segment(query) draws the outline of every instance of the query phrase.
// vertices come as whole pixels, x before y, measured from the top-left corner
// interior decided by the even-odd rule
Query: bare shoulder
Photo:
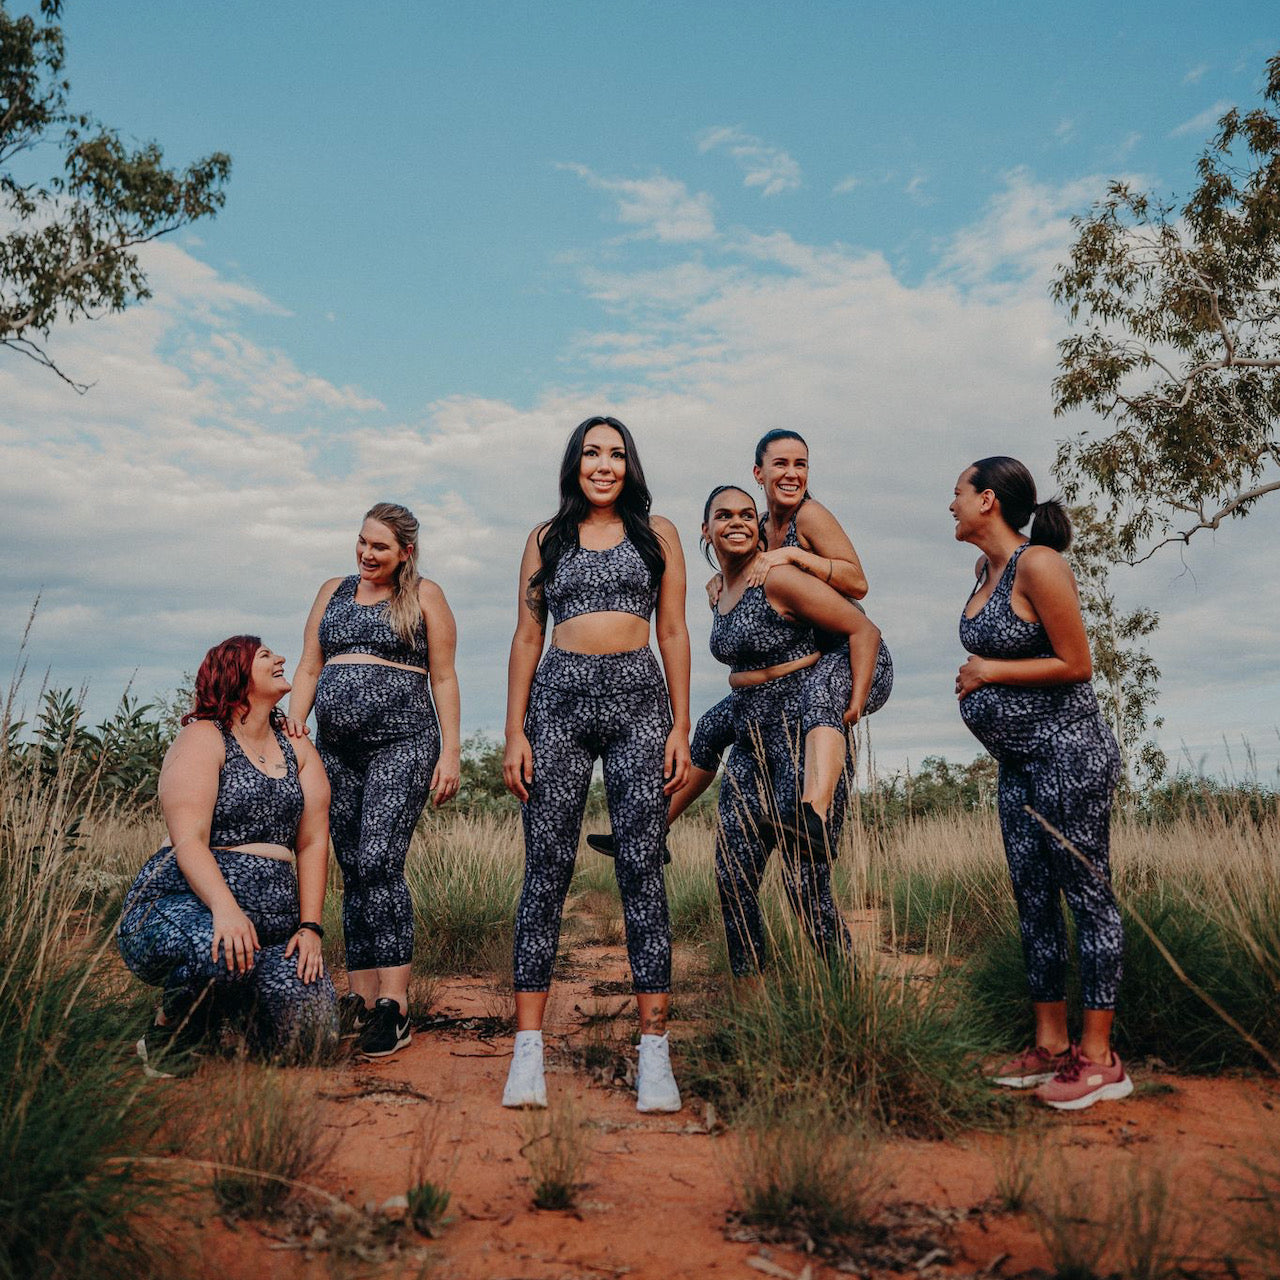
[[[988,561],[986,555],[982,554],[976,559],[974,571],[975,578],[980,579],[984,576],[988,566]]]
[[[662,515],[650,515],[650,525],[653,531],[666,545],[679,545],[679,533],[672,521]]]
[[[309,768],[314,765],[324,771],[317,749],[308,737],[293,739],[288,739],[297,759],[299,769]]]
[[[338,576],[326,580],[321,586],[316,597],[317,603],[323,602],[327,603],[334,593],[344,580],[343,576]]]
[[[805,593],[814,582],[813,578],[798,568],[784,563],[771,569],[764,583],[766,598],[788,603]]]
[[[212,761],[220,767],[225,759],[225,746],[221,730],[216,722],[209,720],[196,720],[182,727],[166,753],[165,762],[172,760],[183,760],[193,762]]]
[[[813,526],[825,526],[833,523],[839,525],[838,519],[826,506],[816,499],[808,498],[801,505],[796,514],[797,530]]]
[[[1074,583],[1074,576],[1066,557],[1061,553],[1047,546],[1039,545],[1028,545],[1017,563],[1017,578],[1029,586],[1062,584],[1067,582]]]
[[[425,609],[448,604],[442,588],[433,580],[421,578],[418,585],[418,595],[421,606]]]
[[[535,550],[540,553],[542,545],[552,525],[552,520],[547,520],[540,523],[533,528],[526,542],[526,551]]]

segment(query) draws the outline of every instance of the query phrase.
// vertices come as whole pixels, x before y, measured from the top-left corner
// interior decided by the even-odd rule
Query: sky
[[[180,165],[218,149],[234,159],[225,210],[143,253],[154,297],[128,311],[57,331],[50,352],[90,390],[83,397],[21,356],[0,350],[0,671],[13,670],[35,595],[22,696],[30,702],[42,682],[86,689],[90,717],[107,714],[127,686],[143,698],[172,690],[219,638],[250,629],[293,659],[319,583],[351,569],[360,515],[376,500],[404,501],[421,518],[423,570],[442,586],[458,618],[464,732],[501,730],[519,554],[530,527],[554,511],[559,456],[572,426],[591,413],[615,414],[633,428],[659,512],[678,524],[689,563],[694,713],[720,697],[725,675],[709,655],[697,536],[703,497],[718,482],[749,483],[754,440],[775,426],[799,429],[811,444],[812,489],[849,529],[871,582],[867,605],[895,655],[896,692],[870,726],[876,765],[885,772],[979,752],[955,712],[956,619],[972,581],[973,549],[954,542],[947,506],[956,476],[974,457],[1007,452],[1025,460],[1048,496],[1056,440],[1100,424],[1084,413],[1054,419],[1050,389],[1067,320],[1047,294],[1079,216],[1116,176],[1163,195],[1186,194],[1213,122],[1231,105],[1254,106],[1280,31],[1274,3],[1073,4],[645,3],[177,3],[68,0],[63,17],[73,102]],[[1242,776],[1252,755],[1265,778],[1280,765],[1280,595],[1273,586],[1279,503],[1115,576],[1120,602],[1161,612],[1149,649],[1162,671],[1159,740],[1177,763]]]

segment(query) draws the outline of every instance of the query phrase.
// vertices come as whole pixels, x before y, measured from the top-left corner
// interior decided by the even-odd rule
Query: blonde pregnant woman
[[[414,942],[414,916],[403,868],[413,832],[431,791],[438,806],[455,795],[460,781],[459,694],[454,665],[457,628],[442,590],[417,572],[419,523],[404,506],[380,502],[366,513],[356,544],[357,574],[328,580],[319,591],[306,625],[303,653],[290,702],[291,730],[298,734],[314,706],[318,731],[317,745],[332,787],[330,830],[344,882],[343,917],[349,990],[340,1002],[343,1030],[358,1035],[358,1047],[368,1056],[387,1056],[409,1044],[408,985]]]

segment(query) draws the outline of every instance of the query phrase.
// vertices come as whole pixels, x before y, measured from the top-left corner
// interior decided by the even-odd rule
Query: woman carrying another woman
[[[719,795],[716,872],[732,971],[740,979],[758,972],[764,959],[764,932],[758,892],[769,855],[784,830],[795,825],[807,782],[799,749],[804,681],[820,660],[815,628],[841,635],[843,659],[849,666],[849,700],[842,719],[855,724],[868,700],[881,643],[879,630],[853,604],[819,579],[790,565],[778,565],[765,575],[760,572],[760,531],[754,501],[743,489],[724,485],[711,492],[704,509],[703,540],[718,562],[724,584],[712,614],[711,652],[729,666],[734,742]],[[831,862],[808,846],[788,850],[784,841],[783,885],[798,917],[824,955],[848,949],[848,934],[831,893]],[[844,811],[839,791],[826,820],[832,846],[838,838]]]
[[[194,707],[164,758],[158,788],[169,840],[144,866],[126,896],[117,942],[127,966],[144,981],[165,988],[157,1024],[137,1045],[148,1074],[165,1075],[181,1064],[180,1053],[196,1045],[213,1012],[225,1012],[227,1004],[256,1006],[258,1040],[268,1048],[309,1047],[335,1031],[335,994],[321,957],[322,917],[327,873],[329,785],[315,749],[304,740],[293,745],[280,729],[276,705],[289,690],[283,660],[255,636],[239,635],[210,648],[196,675]]]
[[[1035,1043],[1000,1069],[994,1082],[1011,1087],[1039,1086],[1037,1095],[1052,1107],[1075,1110],[1130,1094],[1134,1087],[1109,1042],[1124,949],[1122,923],[1109,875],[1109,818],[1119,771],[1119,747],[1101,716],[1091,682],[1091,659],[1074,577],[1063,555],[1072,538],[1069,517],[1059,501],[1037,503],[1034,479],[1018,460],[998,455],[975,462],[958,477],[951,506],[957,539],[979,547],[978,581],[960,618],[960,640],[971,656],[960,669],[955,684],[962,719],[999,763],[998,807],[1017,907],[1035,1021]],[[1083,1032],[1078,1047],[1069,1037],[1065,993],[1068,944],[1059,896],[1064,894],[1077,926],[1084,1007]],[[1019,531],[1031,521],[1029,540]]]
[[[415,923],[404,868],[412,833],[432,790],[438,806],[456,794],[460,780],[459,693],[455,670],[456,626],[441,587],[418,575],[419,523],[404,506],[380,502],[366,513],[356,544],[357,574],[325,581],[309,614],[289,712],[291,732],[300,734],[314,705],[318,730],[317,745],[332,787],[331,835],[343,878],[343,918],[349,991],[340,1001],[343,1030],[358,1033],[358,1046],[367,1056],[386,1056],[409,1044],[408,991]]]
[[[756,444],[753,474],[767,501],[768,513],[761,530],[765,551],[752,566],[749,586],[760,586],[775,567],[792,566],[818,579],[853,601],[866,596],[867,581],[854,546],[832,512],[808,495],[808,446],[794,430],[778,429],[766,433]],[[799,818],[804,838],[815,852],[825,849],[828,858],[837,851],[826,822],[847,761],[846,712],[851,700],[850,669],[845,634],[819,631],[816,638],[821,657],[805,677],[801,694],[801,719],[805,740],[804,790]],[[672,796],[667,819],[669,825],[709,787],[734,736],[730,696],[699,717],[691,744],[692,766],[688,783]],[[881,642],[872,683],[860,715],[870,715],[885,705],[893,685],[893,666],[887,647]],[[601,853],[613,853],[611,835],[592,835],[587,842]],[[724,585],[719,573],[708,583],[708,595],[714,609]]]
[[[670,1066],[666,1030],[670,985],[670,929],[662,860],[667,795],[683,783],[689,766],[689,642],[685,619],[685,570],[678,536],[670,521],[650,513],[651,499],[631,432],[612,417],[589,417],[569,438],[560,469],[560,510],[530,533],[520,567],[517,624],[510,654],[504,768],[505,783],[522,804],[527,862],[515,926],[514,979],[518,1031],[503,1106],[546,1106],[541,1028],[593,765],[601,757],[610,816],[617,839],[616,869],[641,1032],[636,1104],[640,1111],[679,1111],[681,1100]],[[648,645],[650,619],[655,613],[662,671]],[[547,615],[555,623],[550,646],[543,656]]]

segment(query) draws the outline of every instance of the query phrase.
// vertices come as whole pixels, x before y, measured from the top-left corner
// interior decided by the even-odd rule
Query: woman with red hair
[[[197,673],[194,705],[163,761],[158,788],[169,839],[142,869],[126,897],[117,939],[125,963],[142,980],[165,988],[160,1015],[137,1049],[149,1074],[161,1074],[200,1039],[214,1006],[249,1011],[258,1043],[270,1049],[323,1040],[336,1030],[336,996],[321,955],[322,915],[327,873],[329,785],[315,748],[303,739],[292,743],[279,726],[278,702],[292,687],[284,675],[284,659],[254,636],[238,635],[210,648]]]

